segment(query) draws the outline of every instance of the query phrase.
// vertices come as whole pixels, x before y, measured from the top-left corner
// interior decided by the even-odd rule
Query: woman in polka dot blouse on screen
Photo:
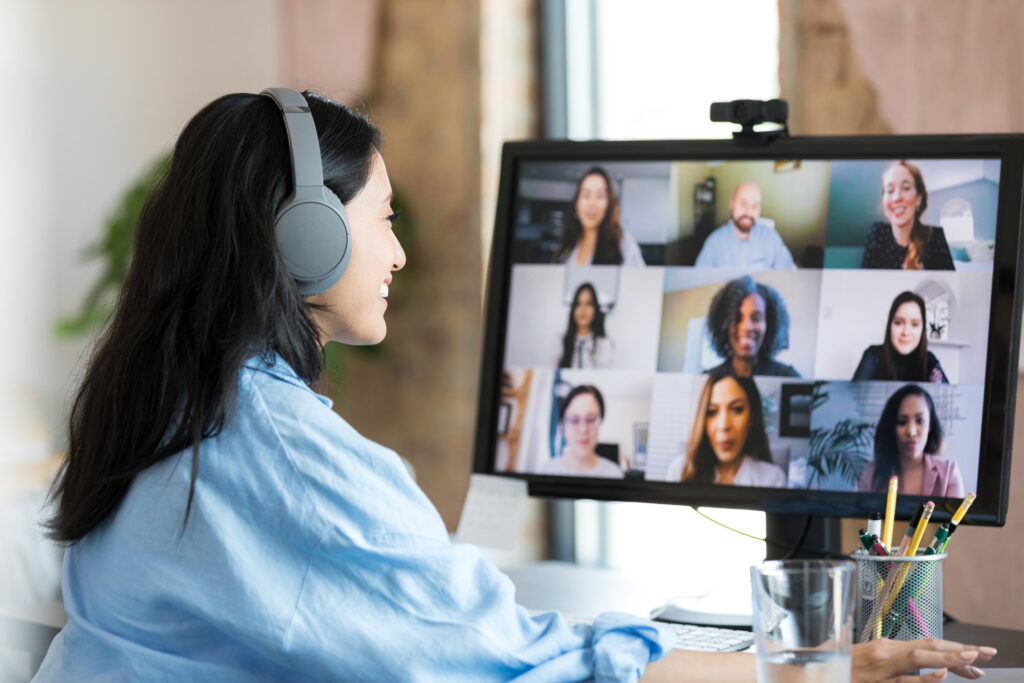
[[[861,265],[862,268],[902,269],[915,270],[953,270],[954,266],[949,247],[942,228],[923,224],[920,218],[927,206],[927,191],[920,170],[913,164],[901,160],[889,165],[882,177],[882,206],[886,221],[874,223],[870,229]]]

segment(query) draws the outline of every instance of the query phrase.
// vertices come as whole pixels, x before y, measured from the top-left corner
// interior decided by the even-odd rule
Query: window
[[[558,0],[544,4],[545,78],[545,118],[548,136],[576,139],[640,139],[729,137],[735,126],[709,122],[709,103],[737,99],[770,99],[778,96],[778,9],[776,3],[757,0],[680,1],[638,0],[628,3],[609,0]],[[722,528],[688,507],[579,501],[574,504],[575,556],[580,563],[619,568],[628,573],[662,574],[675,585],[688,586],[699,592],[738,580],[747,582],[746,567],[760,561],[765,555],[764,543]],[[754,536],[765,536],[765,515],[756,511],[703,510],[708,516]],[[720,563],[692,562],[695,553],[707,553],[712,547]],[[735,568],[741,575],[720,576],[723,567]]]

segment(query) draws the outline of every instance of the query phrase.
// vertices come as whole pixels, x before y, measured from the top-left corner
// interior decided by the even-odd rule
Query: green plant
[[[814,428],[810,433],[808,463],[809,473],[808,486],[821,482],[836,474],[854,487],[859,483],[866,465],[872,458],[873,437],[875,425],[862,420],[846,418],[829,428]],[[812,390],[811,405],[812,412],[827,403],[830,397],[824,382],[815,382]]]
[[[862,421],[849,418],[840,421],[830,428],[818,428],[811,431],[809,446],[808,467],[811,472],[807,482],[811,486],[833,475],[838,475],[845,481],[854,486],[860,481],[865,467],[872,457],[871,447],[873,442],[874,424]]]
[[[102,269],[99,278],[88,292],[78,313],[58,321],[54,331],[58,337],[71,337],[87,333],[104,322],[112,311],[113,305],[127,273],[133,248],[136,225],[143,205],[168,170],[170,163],[170,154],[157,160],[123,193],[115,209],[105,222],[102,237],[84,250],[83,256],[85,261],[98,260],[102,262]]]
[[[171,158],[169,154],[157,160],[124,192],[115,208],[104,224],[103,236],[84,250],[83,257],[86,261],[98,260],[102,263],[100,276],[88,292],[79,311],[75,314],[59,321],[55,327],[56,336],[65,338],[87,334],[107,320],[112,311],[115,300],[128,272],[139,215],[146,201],[169,169]],[[383,351],[383,345],[348,347],[333,342],[326,345],[324,351],[326,367],[332,381],[340,380],[343,374],[346,351],[350,349],[369,355],[378,355]],[[395,234],[407,251],[411,250],[413,237],[412,216],[403,196],[396,190],[393,195],[392,206],[395,211],[402,210],[402,217],[395,224]],[[403,292],[410,293],[415,269],[407,266],[403,271]]]

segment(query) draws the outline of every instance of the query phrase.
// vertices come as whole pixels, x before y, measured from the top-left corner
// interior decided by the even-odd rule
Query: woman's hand
[[[947,670],[967,679],[979,679],[984,673],[974,665],[991,659],[996,653],[995,648],[966,645],[955,642],[932,638],[924,640],[908,641],[896,641],[885,639],[876,639],[866,643],[853,646],[851,683],[874,683],[878,681],[897,681],[907,683],[944,680]],[[934,673],[920,676],[907,674],[918,669],[938,669]]]

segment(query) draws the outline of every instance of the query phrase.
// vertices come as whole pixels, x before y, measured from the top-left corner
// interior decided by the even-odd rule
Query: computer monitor
[[[782,138],[763,145],[742,145],[730,140],[599,142],[531,141],[505,144],[489,276],[474,471],[527,479],[531,495],[758,509],[777,515],[861,517],[883,509],[889,474],[902,475],[897,517],[907,520],[926,499],[936,502],[935,520],[947,520],[968,491],[978,493],[967,522],[1001,526],[1006,518],[1021,310],[1020,244],[1024,135]]]

